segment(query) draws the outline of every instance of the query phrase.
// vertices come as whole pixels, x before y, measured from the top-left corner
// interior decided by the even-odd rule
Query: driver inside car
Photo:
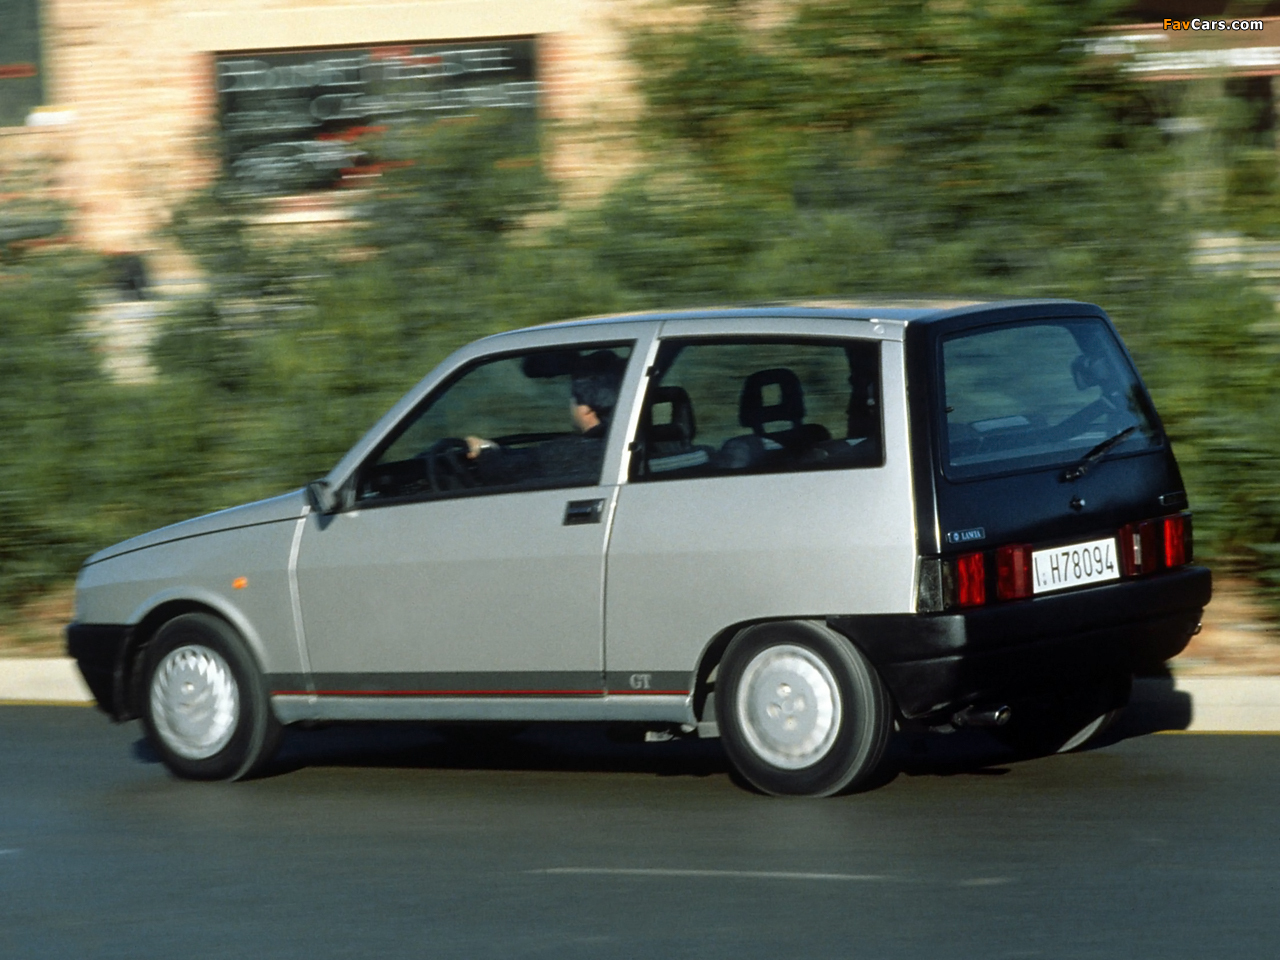
[[[576,434],[545,441],[534,448],[520,450],[504,448],[497,443],[474,435],[466,437],[467,457],[486,484],[518,482],[531,474],[541,479],[568,480],[595,483],[598,478],[609,423],[616,405],[625,362],[610,350],[600,350],[581,359],[575,367],[570,386],[570,415]]]

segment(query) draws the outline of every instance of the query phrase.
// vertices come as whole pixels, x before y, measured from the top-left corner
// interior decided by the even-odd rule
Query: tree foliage
[[[1111,2],[986,0],[794,0],[771,18],[741,0],[705,0],[632,35],[631,49],[645,106],[635,134],[644,156],[590,209],[566,208],[542,171],[538,129],[496,110],[444,123],[395,125],[381,136],[382,177],[348,203],[354,220],[339,229],[292,232],[262,225],[267,203],[222,183],[189,200],[172,227],[203,267],[207,289],[174,312],[154,347],[154,384],[106,384],[73,320],[85,310],[86,279],[60,284],[51,273],[5,280],[3,362],[18,365],[0,383],[6,439],[42,451],[29,468],[4,468],[0,551],[5,597],[127,531],[284,490],[324,473],[374,419],[451,349],[487,332],[606,310],[826,295],[945,293],[1006,296],[1066,296],[1099,302],[1114,315],[1155,395],[1190,484],[1202,549],[1245,562],[1280,594],[1280,407],[1271,385],[1280,338],[1272,305],[1247,286],[1190,269],[1193,231],[1217,226],[1224,212],[1185,204],[1172,189],[1177,153],[1157,125],[1154,93],[1088,51],[1081,39],[1116,13]],[[68,507],[41,512],[33,504],[55,489]],[[38,416],[24,418],[23,397],[49,398]]]
[[[826,294],[947,292],[978,295],[1063,296],[1099,302],[1115,317],[1156,397],[1187,474],[1204,547],[1216,557],[1245,561],[1268,582],[1280,584],[1279,410],[1273,387],[1280,332],[1269,300],[1238,280],[1193,272],[1190,246],[1195,230],[1220,228],[1230,208],[1192,209],[1172,188],[1176,151],[1158,126],[1158,91],[1130,79],[1117,64],[1091,56],[1082,38],[1117,14],[1117,4],[1044,1],[1040,3],[798,0],[788,17],[763,27],[742,2],[710,0],[693,16],[678,16],[633,38],[648,107],[643,123],[650,161],[609,200],[639,211],[647,229],[627,253],[626,276],[664,278],[659,290],[695,290],[699,299],[766,298]],[[608,252],[623,247],[631,222],[615,213],[598,261],[609,268]],[[699,256],[670,257],[688,234],[706,238]],[[663,186],[673,176],[699,186],[686,199]],[[716,198],[726,198],[733,215],[716,218]]]
[[[89,466],[95,431],[95,407],[101,379],[92,343],[77,321],[85,305],[80,274],[92,266],[80,258],[56,252],[32,258],[12,257],[0,270],[0,440],[6,453],[0,460],[0,607],[27,595],[80,559],[89,514],[82,503],[93,474]]]
[[[526,225],[529,218],[556,208],[530,132],[519,119],[493,111],[478,117],[391,129],[377,148],[387,167],[376,188],[352,201],[353,221],[335,230],[288,235],[258,227],[268,203],[223,182],[189,203],[177,221],[181,235],[200,258],[209,280],[206,296],[191,300],[169,324],[153,350],[164,379],[191,391],[206,422],[218,425],[200,483],[212,508],[284,490],[325,473],[389,405],[455,347],[489,333],[617,304],[578,248],[535,237]]]

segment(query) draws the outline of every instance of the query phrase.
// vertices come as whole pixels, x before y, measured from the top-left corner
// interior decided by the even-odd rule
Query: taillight
[[[1007,544],[987,552],[972,552],[952,558],[921,558],[916,610],[927,613],[984,606],[990,601],[1011,601],[1034,597],[1035,588],[1032,544]],[[1135,577],[1185,565],[1193,560],[1191,515],[1183,513],[1127,524],[1118,531],[1119,558],[1123,577]],[[986,580],[988,553],[994,553],[995,588],[988,594]]]
[[[962,555],[956,559],[957,601],[960,607],[982,606],[986,600],[984,558],[981,552]]]
[[[1123,571],[1126,576],[1134,576],[1151,572],[1158,569],[1162,551],[1159,521],[1152,520],[1129,524],[1120,530],[1120,548]]]
[[[997,588],[996,593],[999,600],[1009,600],[1025,598],[1032,594],[1031,569],[1031,546],[1023,544],[1001,546],[996,553]]]
[[[1190,559],[1190,532],[1189,517],[1180,514],[1163,518],[1164,545],[1163,543],[1164,564],[1168,569],[1186,564]]]
[[[1191,523],[1189,515],[1179,514],[1161,518],[1129,524],[1121,528],[1119,535],[1122,564],[1125,576],[1135,576],[1184,565],[1192,559]]]

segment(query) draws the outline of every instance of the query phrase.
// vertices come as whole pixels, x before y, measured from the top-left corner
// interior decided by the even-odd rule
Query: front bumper
[[[1149,577],[947,614],[834,617],[827,622],[858,645],[880,673],[904,716],[911,719],[948,714],[967,705],[1004,699],[1109,670],[1136,671],[1178,655],[1193,634],[1211,594],[1211,573],[1206,567],[1189,567]]]
[[[132,715],[127,712],[125,652],[132,635],[132,628],[124,625],[72,623],[66,627],[67,649],[70,656],[74,658],[100,709],[117,720],[130,719]]]

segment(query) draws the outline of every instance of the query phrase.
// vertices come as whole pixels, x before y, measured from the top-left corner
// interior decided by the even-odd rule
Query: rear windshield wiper
[[[1104,454],[1137,430],[1137,425],[1132,425],[1099,443],[1091,449],[1074,465],[1065,471],[1062,480],[1067,481],[1075,480],[1084,476],[1092,465],[1098,461]]]

